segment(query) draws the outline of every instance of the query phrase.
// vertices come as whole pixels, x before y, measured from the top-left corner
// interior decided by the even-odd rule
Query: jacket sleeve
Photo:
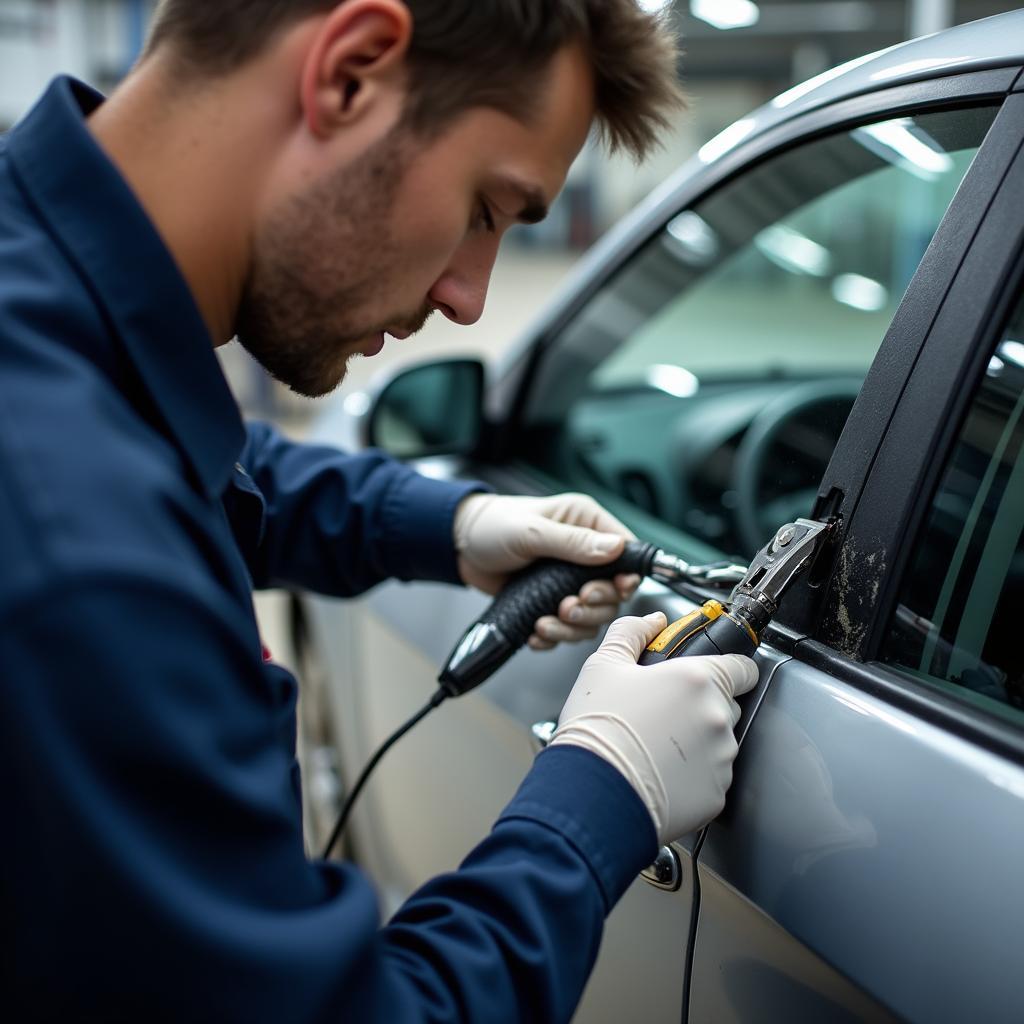
[[[639,799],[618,772],[586,751],[558,748],[542,755],[497,825],[457,871],[430,882],[382,929],[372,888],[353,866],[309,862],[304,855],[294,756],[294,680],[282,669],[260,663],[258,636],[243,614],[174,564],[66,580],[4,614],[0,627],[3,708],[0,724],[0,764],[8,793],[2,899],[9,936],[0,971],[12,1019],[201,1020],[260,1022],[535,1022],[568,1020],[594,961],[604,916],[655,849],[654,826]]]
[[[467,494],[487,488],[475,483],[452,483],[428,478],[381,452],[373,451],[352,455],[328,446],[293,443],[264,423],[249,424],[248,439],[239,462],[260,492],[266,504],[265,532],[254,555],[247,557],[256,588],[293,585],[336,596],[348,596],[362,592],[387,578],[459,583],[451,526],[457,505]]]

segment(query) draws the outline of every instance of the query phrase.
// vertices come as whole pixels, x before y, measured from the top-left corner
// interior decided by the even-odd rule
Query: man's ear
[[[327,138],[339,128],[349,125],[366,115],[385,88],[394,88],[412,36],[413,26],[411,13],[401,0],[344,0],[327,15],[312,44],[303,67],[301,86],[303,114],[308,128],[316,137]]]

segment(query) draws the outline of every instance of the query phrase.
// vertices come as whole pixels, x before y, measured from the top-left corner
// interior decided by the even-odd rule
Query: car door
[[[808,511],[855,398],[918,263],[990,127],[1013,76],[989,73],[933,88],[901,88],[812,112],[745,146],[639,218],[593,262],[522,359],[497,380],[488,397],[496,429],[491,452],[471,462],[433,460],[420,465],[426,472],[480,477],[508,493],[546,493],[570,488],[590,491],[640,534],[694,561],[752,554],[781,521]],[[396,900],[431,874],[456,866],[511,795],[532,759],[531,723],[555,718],[591,646],[521,653],[479,690],[443,708],[389,755],[352,822],[360,860]],[[453,642],[486,603],[478,594],[389,583],[344,612],[336,601],[312,600],[309,610],[334,690],[331,711],[349,779],[381,739],[425,701]],[[614,913],[578,1019],[616,1022],[635,1012],[640,993],[646,1021],[679,1020],[694,913],[693,835],[671,849],[678,876],[666,892],[637,882]],[[648,582],[629,611],[684,614],[702,594],[679,595]],[[762,688],[792,654],[778,641],[764,648]],[[783,621],[774,636],[796,640]]]
[[[1024,847],[1024,667],[1015,619],[1024,605],[1024,296],[1020,258],[1024,247],[1024,93],[1008,98],[871,372],[880,379],[877,401],[853,414],[820,489],[819,510],[833,503],[849,520],[824,596],[802,605],[810,638],[797,642],[767,688],[743,738],[727,812],[709,828],[699,850],[696,898],[699,908],[689,993],[689,1020],[717,1022],[795,1020],[1019,1021],[1024,1000],[1018,932],[1024,913],[1020,860]],[[862,475],[866,435],[871,469]]]

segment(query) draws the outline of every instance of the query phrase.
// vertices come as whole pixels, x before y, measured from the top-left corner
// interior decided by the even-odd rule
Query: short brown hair
[[[536,91],[536,76],[544,72],[557,52],[575,42],[585,47],[595,77],[597,120],[610,149],[624,148],[640,160],[652,149],[672,110],[683,103],[677,75],[678,43],[663,17],[643,11],[636,0],[403,0],[413,16],[414,30],[408,57],[410,100],[405,119],[421,132],[435,131],[455,115],[473,106],[490,106],[523,118]],[[160,0],[146,53],[166,42],[172,44],[188,69],[203,74],[229,73],[258,54],[278,32],[303,18],[334,9],[342,0]]]

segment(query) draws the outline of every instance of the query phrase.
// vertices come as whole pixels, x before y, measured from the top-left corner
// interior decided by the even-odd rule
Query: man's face
[[[432,312],[438,311],[459,324],[474,324],[481,314],[501,235],[513,223],[538,219],[562,187],[569,168],[585,141],[593,116],[592,79],[583,55],[569,48],[553,60],[550,76],[537,84],[545,92],[529,125],[491,108],[472,108],[429,141],[422,142],[403,127],[392,129],[352,162],[321,176],[277,203],[256,231],[253,261],[238,314],[237,329],[240,342],[271,374],[300,394],[315,398],[334,390],[344,378],[348,361],[354,354],[375,355],[383,346],[385,333],[402,339],[419,330]]]

